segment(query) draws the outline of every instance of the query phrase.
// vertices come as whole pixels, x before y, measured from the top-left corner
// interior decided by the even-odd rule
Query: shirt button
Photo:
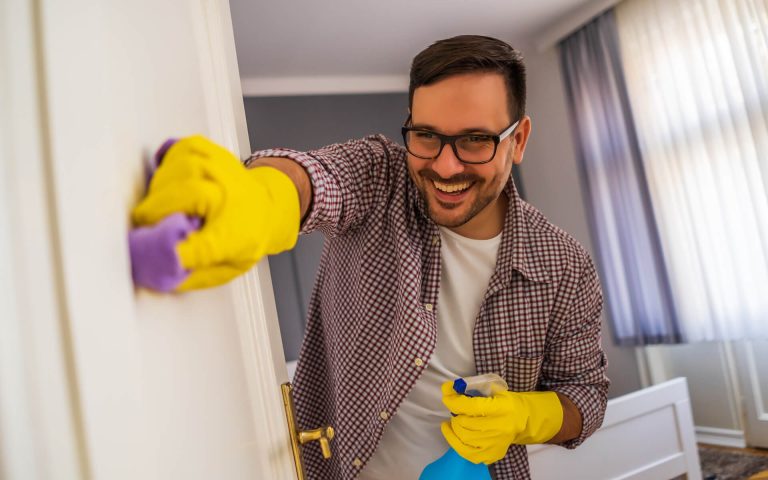
[[[385,421],[389,419],[389,413],[385,410],[380,412],[380,418]]]
[[[415,357],[414,364],[418,367],[424,366],[423,365],[424,363],[422,359],[417,357],[416,359]]]
[[[432,312],[434,307],[433,308],[433,304],[429,303],[428,303],[424,305],[425,309],[429,312]]]
[[[352,466],[358,467],[362,466],[363,463],[361,459],[359,458],[355,458],[352,463],[354,465]]]
[[[433,245],[437,245],[438,244],[440,239],[439,235],[435,235],[434,237],[433,235],[432,243]]]

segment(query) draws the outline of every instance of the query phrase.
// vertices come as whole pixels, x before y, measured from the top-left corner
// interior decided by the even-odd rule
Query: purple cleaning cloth
[[[202,223],[200,217],[189,217],[182,213],[170,215],[155,225],[136,228],[129,233],[129,246],[133,280],[136,285],[162,292],[169,292],[175,290],[188,276],[190,272],[182,267],[176,251],[176,245],[185,239],[192,232],[199,229]]]

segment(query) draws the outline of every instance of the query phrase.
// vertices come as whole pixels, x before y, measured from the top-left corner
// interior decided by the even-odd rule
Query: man
[[[178,210],[205,218],[205,226],[177,247],[180,263],[193,272],[180,289],[219,284],[246,270],[262,256],[294,247],[298,232],[324,231],[327,240],[310,305],[308,325],[294,382],[300,429],[330,424],[336,429],[333,457],[325,461],[316,446],[308,445],[303,453],[310,478],[413,479],[450,447],[470,461],[488,463],[496,479],[529,479],[525,444],[550,442],[574,449],[601,424],[606,403],[605,357],[600,346],[601,292],[593,264],[584,249],[519,197],[511,177],[512,166],[521,162],[532,127],[525,113],[525,71],[520,54],[500,40],[478,36],[461,36],[437,42],[415,57],[411,71],[409,115],[402,132],[405,148],[379,135],[304,153],[284,149],[256,152],[243,170],[234,157],[199,136],[183,140],[170,149],[151,186],[149,197],[133,212],[136,222],[149,225]],[[450,387],[453,378],[495,372],[506,379],[510,390],[491,399],[460,397]]]

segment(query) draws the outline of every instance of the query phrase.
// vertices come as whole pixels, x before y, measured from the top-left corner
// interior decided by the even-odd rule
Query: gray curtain
[[[614,339],[620,345],[638,345],[682,342],[682,338],[654,218],[623,75],[614,12],[610,10],[561,42],[559,46],[560,61],[569,104],[570,118],[576,144],[578,164],[592,233]]]

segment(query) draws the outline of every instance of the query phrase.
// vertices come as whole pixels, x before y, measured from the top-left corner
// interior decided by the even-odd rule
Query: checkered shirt
[[[295,398],[300,429],[312,429],[328,423],[336,429],[331,459],[324,460],[316,441],[302,448],[308,479],[354,479],[374,453],[385,426],[427,365],[436,347],[436,310],[440,281],[440,238],[437,227],[427,214],[424,201],[407,173],[405,148],[379,135],[303,153],[281,148],[256,152],[249,160],[266,156],[289,157],[303,166],[311,177],[313,202],[301,232],[322,231],[327,238],[309,307],[307,328],[295,377]],[[510,200],[495,269],[476,320],[473,337],[477,374],[500,373],[514,391],[551,390],[567,395],[579,409],[584,420],[581,436],[562,445],[574,449],[601,425],[607,398],[606,360],[600,345],[600,318],[602,295],[594,265],[585,250],[570,236],[547,221],[541,213],[520,198],[511,179],[504,188]],[[495,479],[529,479],[530,475],[525,445],[511,445],[505,457],[490,468]]]

